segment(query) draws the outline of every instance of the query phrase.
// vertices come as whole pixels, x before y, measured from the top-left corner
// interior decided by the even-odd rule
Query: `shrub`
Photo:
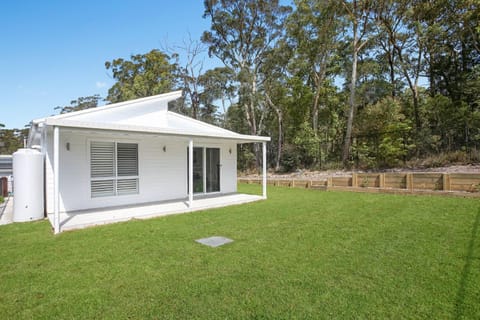
[[[293,170],[298,168],[300,164],[300,158],[298,152],[295,147],[295,146],[289,144],[285,145],[280,163],[280,164],[282,168],[282,171],[289,172],[293,171]]]
[[[409,137],[412,130],[412,123],[405,116],[402,112],[399,102],[390,98],[386,98],[372,105],[369,105],[360,112],[357,121],[355,131],[357,139],[352,147],[353,153],[357,158],[357,166],[366,168],[393,167],[400,165],[410,151],[415,147]]]
[[[249,146],[239,145],[237,147],[237,169],[240,171],[246,171],[253,170],[255,167],[256,158],[254,153]]]
[[[293,141],[295,145],[300,158],[300,162],[306,166],[311,166],[317,162],[319,153],[320,141],[311,127],[308,122],[304,122],[297,131],[295,137]]]
[[[467,164],[475,161],[475,159],[472,159],[473,153],[471,155],[464,151],[454,151],[450,152],[445,152],[437,154],[432,154],[424,158],[420,159],[413,159],[408,162],[408,166],[415,167],[433,168],[446,166],[454,164]]]

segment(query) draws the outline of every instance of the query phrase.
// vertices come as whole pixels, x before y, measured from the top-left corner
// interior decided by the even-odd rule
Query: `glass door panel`
[[[193,150],[193,193],[204,193],[203,184],[203,148],[198,147],[194,147]],[[188,147],[187,149],[187,194],[189,191],[189,185],[188,181],[189,177],[189,170],[188,166],[189,156]]]
[[[219,192],[220,190],[220,148],[206,148],[206,192]]]

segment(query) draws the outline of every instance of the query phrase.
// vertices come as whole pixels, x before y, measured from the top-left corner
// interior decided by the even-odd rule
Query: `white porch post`
[[[188,178],[188,188],[189,192],[188,197],[188,204],[190,208],[192,207],[193,197],[193,139],[189,139],[189,145],[188,150],[189,154],[188,169],[189,167],[188,173],[189,177]]]
[[[57,234],[60,232],[60,227],[59,204],[59,127],[55,126],[54,129],[53,149],[54,167],[53,169],[54,173],[54,233]]]
[[[262,144],[263,148],[262,147],[263,162],[262,160],[263,170],[262,169],[263,177],[262,184],[263,192],[263,198],[266,199],[267,197],[267,163],[266,158],[267,160],[266,154],[267,150],[266,147],[266,143],[265,140]]]

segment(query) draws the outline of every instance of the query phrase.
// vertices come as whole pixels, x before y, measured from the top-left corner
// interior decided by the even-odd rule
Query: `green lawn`
[[[269,187],[269,200],[245,205],[142,221],[134,221],[53,235],[47,221],[0,226],[0,318],[5,319],[74,319],[140,319],[144,318],[193,319],[267,319],[375,318],[480,319],[480,201],[473,199],[448,198],[437,196],[407,196],[347,193]],[[194,239],[220,234],[236,241],[223,247],[211,248],[195,243]],[[242,192],[260,192],[259,186],[240,185]]]

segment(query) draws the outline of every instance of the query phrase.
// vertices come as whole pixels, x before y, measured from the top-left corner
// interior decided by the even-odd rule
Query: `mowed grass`
[[[422,319],[480,319],[480,204],[478,200],[432,196],[406,196],[346,193],[269,187],[269,200],[244,205],[141,221],[134,221],[53,235],[47,221],[0,226],[0,318],[5,319],[164,319],[329,319],[333,318],[352,319],[418,318]],[[217,248],[211,248],[198,244],[193,240],[214,235],[224,236],[234,239],[233,243]],[[258,186],[240,185],[241,192],[261,192]]]

